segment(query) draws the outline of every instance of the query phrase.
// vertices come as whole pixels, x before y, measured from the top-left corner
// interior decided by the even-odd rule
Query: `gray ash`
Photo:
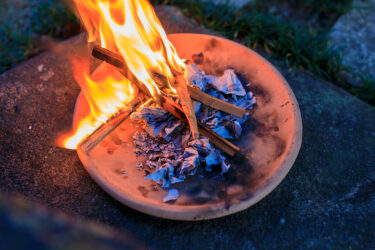
[[[136,154],[147,158],[146,162],[137,164],[137,168],[141,171],[150,172],[144,179],[150,179],[158,183],[164,188],[169,188],[172,184],[184,181],[188,175],[195,175],[198,167],[204,167],[206,171],[212,171],[213,167],[220,167],[222,173],[228,172],[230,165],[226,163],[226,158],[224,154],[212,146],[207,138],[202,136],[198,139],[194,140],[188,127],[180,121],[167,112],[155,105],[150,105],[135,113],[130,118],[136,120],[143,124],[144,132],[136,132],[133,136]],[[187,76],[190,82],[208,94],[231,103],[247,110],[252,109],[256,102],[256,99],[252,92],[247,92],[233,70],[231,69],[226,70],[222,76],[216,76],[206,75],[199,70],[197,66],[193,64],[189,64],[187,68]],[[241,126],[248,118],[247,113],[242,119],[211,108],[200,103],[194,102],[197,119],[202,123],[226,139],[237,139],[241,136],[242,130]],[[164,201],[176,200],[179,193],[173,190],[173,194]]]

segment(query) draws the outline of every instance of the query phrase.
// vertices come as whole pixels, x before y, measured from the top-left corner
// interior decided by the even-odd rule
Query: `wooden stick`
[[[123,59],[118,53],[112,52],[112,51],[95,45],[92,51],[92,55],[96,58],[100,60],[104,61],[116,67],[121,69],[126,70],[128,69],[126,64]]]
[[[230,156],[232,156],[233,157],[236,153],[240,151],[240,148],[239,148],[224,138],[219,135],[215,132],[199,124],[199,132],[204,136],[208,138],[209,138],[210,142],[218,148]]]
[[[190,96],[185,79],[184,75],[182,74],[177,73],[175,78],[176,80],[176,87],[182,107],[183,110],[186,116],[192,135],[194,139],[199,139],[199,133],[198,128],[197,121],[194,108],[193,107]]]
[[[220,110],[226,113],[242,118],[245,114],[247,111],[244,109],[230,103],[214,97],[201,91],[198,87],[195,87],[190,85],[188,87],[191,98],[206,105],[215,109]]]
[[[244,109],[225,101],[219,99],[207,94],[203,92],[198,88],[188,84],[187,87],[191,98],[194,100],[216,109],[238,117],[242,118],[247,111]],[[123,74],[129,78],[130,74],[126,64],[123,59],[120,55],[109,50],[96,46],[93,48],[92,55],[96,58],[105,61],[110,64],[114,66],[123,70]],[[163,75],[153,71],[153,77],[156,82],[164,83],[167,82],[167,77],[163,76]],[[135,79],[128,79],[132,81]]]

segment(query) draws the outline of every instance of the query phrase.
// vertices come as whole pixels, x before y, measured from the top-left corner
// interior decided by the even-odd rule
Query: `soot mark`
[[[286,149],[286,145],[285,141],[280,138],[279,136],[273,135],[272,138],[273,141],[275,141],[276,147],[274,159],[275,160],[281,156],[282,156]]]
[[[116,148],[109,147],[108,149],[107,147],[107,154],[112,155],[116,149]]]
[[[153,182],[150,186],[152,192],[153,191],[155,192],[159,190],[159,188],[158,184],[154,183]]]
[[[280,107],[284,107],[288,105],[289,103],[289,101],[287,101],[287,102],[281,105]]]
[[[254,132],[255,136],[256,136],[265,140],[265,142],[269,140],[270,138],[273,142],[276,148],[275,153],[273,160],[275,160],[281,156],[285,152],[286,148],[286,141],[276,134],[274,133],[279,131],[279,127],[277,126],[269,126],[265,124],[260,122],[254,118],[250,118],[248,122],[245,123],[243,127],[244,131],[244,133],[253,132]]]
[[[149,192],[147,188],[143,186],[139,186],[138,189],[141,193],[143,197],[147,198],[147,196]]]
[[[226,200],[225,203],[225,209],[228,211],[232,205],[232,204],[231,200]]]
[[[113,132],[112,134],[111,132],[110,139],[113,143],[117,145],[121,145],[122,143],[122,141],[117,134],[118,133]]]
[[[220,168],[214,169],[210,172],[206,171],[202,168],[198,169],[196,176],[201,176],[201,178],[199,179],[192,177],[185,180],[184,185],[177,187],[181,194],[188,198],[190,200],[179,204],[184,205],[205,204],[210,202],[225,201],[233,199],[237,200],[238,193],[228,194],[229,187],[233,185],[238,186],[242,186],[242,189],[248,189],[249,185],[251,187],[251,176],[253,172],[253,168],[249,163],[245,155],[239,154],[235,157],[227,161],[233,166],[228,172],[222,175]]]
[[[267,136],[273,132],[277,132],[279,131],[279,127],[277,126],[270,126],[266,124],[262,123],[255,119],[251,117],[244,125],[243,128],[244,133],[249,133],[247,132],[253,131],[257,137],[262,137]]]
[[[203,66],[203,71],[208,75],[214,75],[219,76],[223,75],[224,71],[224,70],[222,67],[221,62],[214,60],[211,59],[207,57],[205,57],[205,62]]]
[[[251,87],[251,91],[257,96],[258,100],[262,99],[264,101],[264,105],[269,103],[271,101],[271,97],[269,93],[263,88],[261,86],[257,85],[258,86],[253,86]]]
[[[242,84],[243,87],[245,88],[246,92],[252,91],[254,94],[254,90],[253,92],[249,87],[249,83],[248,85],[249,82],[246,77],[245,77],[243,73],[239,72],[235,71],[237,72],[235,72],[238,78]]]
[[[198,65],[202,65],[204,61],[204,55],[201,51],[201,53],[192,55],[192,59],[194,64]]]
[[[248,192],[250,191],[246,192],[247,193],[238,200],[243,201],[244,201],[248,200],[254,196],[253,192]]]
[[[208,51],[217,47],[219,43],[219,42],[216,38],[212,38],[206,45],[204,51]]]
[[[189,189],[191,190],[188,191],[190,196],[195,196],[201,193],[202,191],[202,185],[199,185],[195,186]]]

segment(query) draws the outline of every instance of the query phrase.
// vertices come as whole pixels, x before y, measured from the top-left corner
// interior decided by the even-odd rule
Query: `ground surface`
[[[24,63],[0,76],[0,106],[2,111],[0,117],[0,188],[2,192],[22,195],[29,199],[75,216],[80,220],[90,219],[129,233],[132,237],[148,246],[163,249],[180,247],[193,248],[210,248],[223,247],[235,249],[268,248],[294,248],[305,247],[312,248],[353,247],[370,248],[375,245],[375,153],[375,109],[329,83],[320,80],[309,73],[297,70],[289,71],[282,65],[277,65],[292,88],[300,104],[304,129],[304,136],[301,151],[293,168],[281,185],[267,197],[251,208],[231,216],[210,221],[194,222],[180,222],[164,220],[145,215],[122,205],[110,197],[95,184],[84,170],[75,152],[55,147],[54,140],[61,131],[70,128],[74,105],[79,89],[72,78],[68,61],[60,55],[47,52]],[[158,8],[158,13],[168,32],[206,32],[202,29],[184,21],[170,9]],[[67,52],[80,51],[81,39],[75,37],[60,46]],[[31,237],[42,237],[35,234]]]

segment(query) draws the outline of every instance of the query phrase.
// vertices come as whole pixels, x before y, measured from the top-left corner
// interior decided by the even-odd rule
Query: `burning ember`
[[[65,148],[80,149],[88,153],[124,120],[129,118],[142,125],[144,131],[135,133],[133,137],[137,155],[147,157],[146,161],[137,163],[138,170],[147,172],[146,179],[150,179],[169,189],[171,184],[184,181],[187,175],[195,175],[198,166],[203,166],[207,172],[217,168],[223,173],[227,172],[230,166],[226,161],[225,153],[232,156],[240,149],[227,140],[240,138],[242,130],[241,124],[249,117],[245,110],[251,109],[257,101],[252,93],[246,89],[232,69],[226,70],[222,76],[207,75],[199,69],[197,65],[180,59],[162,27],[151,6],[147,1],[123,0],[92,0],[88,1],[74,0],[79,15],[88,33],[89,42],[101,43],[93,49],[93,56],[109,63],[103,72],[94,78],[89,75],[88,59],[73,59],[73,74],[89,104],[90,114],[81,120],[71,134],[61,137],[61,143]],[[179,192],[172,188],[164,201],[176,200]],[[197,57],[204,58],[203,54]]]

